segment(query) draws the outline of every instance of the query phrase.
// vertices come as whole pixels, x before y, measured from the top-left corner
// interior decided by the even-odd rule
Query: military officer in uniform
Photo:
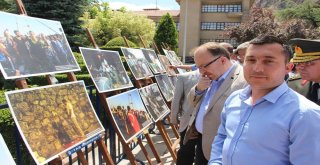
[[[294,48],[294,52],[295,51],[292,61],[296,66],[300,73],[303,80],[307,80],[311,82],[311,84],[306,96],[308,99],[314,102],[319,105],[320,105],[320,91],[319,87],[320,79],[320,40],[311,40],[295,38],[295,39],[290,40],[290,45],[291,43]]]

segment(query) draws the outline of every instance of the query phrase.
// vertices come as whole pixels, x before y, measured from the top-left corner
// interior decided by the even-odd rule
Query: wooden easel
[[[176,161],[177,157],[176,150],[175,150],[177,145],[180,141],[179,139],[180,137],[176,128],[173,124],[170,123],[170,118],[168,114],[166,117],[163,118],[169,119],[168,120],[173,131],[177,139],[173,144],[172,141],[171,141],[168,133],[165,128],[164,123],[163,125],[162,120],[158,120],[156,123],[156,125],[167,147],[167,148],[172,156],[174,161]],[[145,43],[140,35],[139,36],[139,40],[140,38],[142,45],[143,43],[144,48],[147,48],[145,44]],[[153,41],[153,45],[156,49],[159,54],[159,51],[155,43]],[[167,106],[170,107],[171,107],[170,105],[171,103],[166,101]]]
[[[169,114],[166,118],[170,124],[171,127],[177,139],[181,138],[180,137],[179,132],[178,134],[177,128],[170,122],[170,118]],[[153,44],[153,45],[158,52],[159,52],[159,50],[156,44],[155,43],[154,41]],[[166,101],[167,106],[170,107],[171,107],[171,101]],[[144,43],[141,37],[142,36],[139,36],[141,41],[143,42],[141,43]],[[169,49],[170,49],[169,45],[167,45]],[[175,144],[177,143],[179,142],[175,142]],[[165,44],[163,43],[162,43],[163,45]],[[145,44],[144,45],[145,47]]]
[[[115,165],[114,164],[108,151],[107,152],[107,148],[105,145],[102,140],[102,138],[101,138],[97,140],[96,141],[96,142],[103,155],[103,157],[107,164],[111,165]],[[28,85],[25,78],[21,79],[18,79],[15,81],[16,85],[19,89],[24,89],[28,88]],[[27,13],[25,9],[24,5],[21,0],[17,0],[15,1],[18,8],[19,12],[21,15],[26,15],[27,17]],[[81,164],[86,165],[88,164],[88,161],[86,160],[84,155],[82,151],[80,150],[76,152]],[[67,74],[66,72],[69,81],[75,81],[77,80],[75,74],[72,72],[68,72]],[[51,161],[50,163],[56,165],[61,165],[62,163],[62,158],[60,157]],[[46,77],[48,81],[49,84],[53,84],[49,75],[46,75]]]
[[[119,91],[115,91],[106,93],[98,93],[100,99],[102,104],[107,114],[109,119],[111,119],[111,123],[115,129],[116,132],[119,137],[121,137],[121,135],[120,130],[117,129],[115,121],[113,120],[111,112],[106,102],[106,98],[109,96],[110,96],[121,93],[121,91],[117,90]],[[125,140],[123,138],[119,138],[120,141],[123,147],[124,151],[128,157],[129,160],[132,165],[136,165],[137,163],[133,154],[129,146],[129,144],[132,142],[126,143]],[[144,137],[145,136],[150,147],[157,161],[157,163],[162,164],[163,164],[151,138],[149,134],[150,133],[144,133]],[[133,141],[137,140],[138,144],[139,145],[149,164],[153,164],[149,156],[148,157],[148,153],[142,142],[141,138],[135,138]],[[97,45],[93,36],[89,30],[90,29],[86,28],[87,34],[93,46],[97,49],[99,49],[98,45]],[[138,83],[136,84],[143,85],[143,84],[139,82],[135,82]],[[148,83],[148,81],[147,81],[143,83]]]

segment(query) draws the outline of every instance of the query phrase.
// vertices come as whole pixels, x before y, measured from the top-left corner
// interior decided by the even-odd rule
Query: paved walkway
[[[175,164],[172,157],[167,148],[165,143],[162,138],[162,136],[158,133],[154,134],[150,134],[152,140],[158,153],[161,158],[163,164],[166,165],[173,165]],[[142,161],[145,165],[149,164],[141,149],[139,145],[137,145],[132,152],[136,159]],[[153,164],[155,165],[158,163],[157,162],[148,144],[146,139],[142,140],[143,144],[147,150],[149,156]],[[176,138],[170,126],[165,126],[168,132],[172,142],[173,144],[176,140]],[[95,159],[96,163],[93,163],[92,157],[90,155],[89,157],[88,164],[90,165],[97,164],[98,158],[98,154],[95,154]],[[119,165],[130,165],[130,161],[126,159],[122,159],[118,164]],[[63,162],[63,164],[68,164],[69,159],[65,158]],[[74,161],[73,165],[78,165],[78,161]],[[98,153],[98,147],[95,148],[95,153]],[[155,132],[158,132],[157,128],[156,130],[155,128]],[[91,155],[91,152],[88,154]],[[138,161],[138,165],[140,164]],[[75,153],[74,156],[76,155]]]
[[[150,135],[155,146],[159,154],[164,165],[173,165],[175,164],[171,156],[171,155],[167,149],[166,145],[162,138],[160,134],[156,133],[158,134],[150,134]],[[144,161],[142,162],[146,165],[148,165],[148,161],[146,159],[142,151],[138,145],[133,151],[133,153],[136,157],[139,160]],[[155,165],[157,164],[157,162],[145,138],[143,141],[143,143],[148,152],[150,158]],[[168,132],[172,142],[173,142],[177,139],[176,138],[171,129],[171,127],[167,127],[166,125],[166,129]],[[130,164],[129,160],[123,160],[117,165],[130,165]]]

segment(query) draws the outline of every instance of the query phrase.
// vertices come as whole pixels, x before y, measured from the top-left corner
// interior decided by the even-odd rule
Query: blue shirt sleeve
[[[319,164],[320,160],[318,153],[320,153],[320,141],[319,143],[320,135],[319,131],[320,127],[319,120],[320,122],[320,112],[318,107],[318,110],[310,110],[310,109],[296,115],[292,123],[292,127],[290,129],[290,143],[291,143],[289,147],[290,151],[289,150],[290,156],[290,162],[293,164],[305,164],[312,165]]]
[[[191,70],[194,71],[198,69],[196,65],[194,63],[191,67]]]
[[[199,91],[195,89],[195,94],[198,96],[203,94],[206,90],[202,91]]]

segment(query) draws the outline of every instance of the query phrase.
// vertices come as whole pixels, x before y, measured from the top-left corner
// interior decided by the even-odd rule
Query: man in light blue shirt
[[[269,165],[287,165],[291,164],[300,165],[314,165],[319,164],[320,160],[319,154],[320,152],[320,107],[299,94],[290,89],[284,81],[284,76],[292,69],[292,64],[288,62],[290,54],[284,47],[281,41],[277,38],[273,36],[261,36],[251,40],[245,56],[244,67],[244,74],[249,86],[242,90],[237,91],[230,95],[226,101],[221,116],[221,123],[213,143],[210,158],[209,165],[246,165],[250,164]]]

